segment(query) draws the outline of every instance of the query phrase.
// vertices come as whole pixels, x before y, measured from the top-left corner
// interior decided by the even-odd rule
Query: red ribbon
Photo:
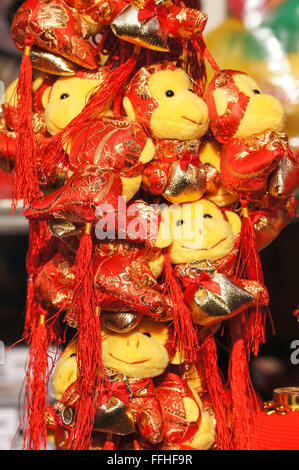
[[[114,382],[110,383],[110,386],[104,383],[102,385],[100,388],[100,398],[101,404],[105,404],[109,399],[112,395],[120,400],[127,406],[129,405],[130,397],[130,391],[127,384],[124,380],[119,380]],[[148,386],[152,380],[147,377],[146,378],[142,378],[136,382],[130,384],[131,389],[133,393],[141,389],[145,390],[141,397],[149,398],[153,396],[149,390]]]
[[[160,5],[156,5],[155,1],[153,0],[147,0],[145,3],[143,8],[139,10],[138,15],[138,20],[141,22],[152,18],[156,16],[159,22],[166,18],[168,14],[168,10],[166,6]]]
[[[109,399],[112,396],[114,396],[121,400],[125,405],[126,406],[128,406],[130,398],[130,394],[128,388],[126,384],[123,380],[119,380],[121,381],[112,382],[110,387],[105,386],[105,384],[102,384],[101,389],[100,396],[101,404],[105,404]]]
[[[191,164],[194,166],[198,167],[200,162],[199,160],[199,156],[195,153],[191,153],[189,150],[185,150],[182,155],[182,157],[180,160],[180,166],[181,170],[183,170],[189,165],[187,164]]]
[[[201,271],[197,278],[191,278],[185,275],[182,279],[183,284],[185,288],[184,297],[187,302],[191,302],[194,298],[194,297],[200,285],[206,289],[211,292],[221,295],[221,288],[219,284],[213,280],[210,274],[206,271]]]

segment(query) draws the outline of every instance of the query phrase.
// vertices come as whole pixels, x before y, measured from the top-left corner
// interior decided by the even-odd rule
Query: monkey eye
[[[63,100],[69,97],[69,94],[65,93],[63,93],[60,97],[61,100]]]
[[[194,93],[194,90],[192,89],[189,89],[187,90],[191,92]]]
[[[167,90],[165,93],[165,94],[167,97],[171,97],[174,96],[174,91],[172,90]]]
[[[151,334],[147,332],[146,332],[142,333],[142,334],[148,337],[151,337]]]
[[[176,226],[178,227],[184,224],[184,220],[179,220],[176,222]]]
[[[207,219],[211,219],[212,217],[212,215],[211,215],[207,213],[206,215],[205,213],[203,217]]]
[[[76,357],[76,353],[74,353],[69,356],[71,357]]]
[[[255,89],[252,91],[256,94],[261,94],[261,92],[259,90]]]

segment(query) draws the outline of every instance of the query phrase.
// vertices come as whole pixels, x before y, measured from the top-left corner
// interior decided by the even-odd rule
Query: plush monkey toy
[[[285,129],[285,112],[281,103],[275,97],[263,93],[257,83],[243,72],[226,70],[216,73],[209,86],[206,95],[211,120],[210,127],[217,141],[223,144],[220,162],[221,178],[224,185],[231,193],[255,200],[260,199],[268,191],[271,196],[285,199],[291,195],[299,182],[299,172],[296,160],[288,145]]]
[[[111,382],[111,391],[102,393],[102,401],[97,410],[95,418],[92,442],[98,442],[98,437],[109,433],[113,435],[113,441],[117,446],[119,436],[129,435],[135,432],[141,445],[158,446],[163,449],[202,449],[211,447],[214,440],[214,421],[203,410],[203,403],[196,392],[183,377],[165,371],[173,355],[171,328],[144,318],[133,331],[125,334],[114,333],[103,328],[102,337],[103,362]],[[47,410],[48,426],[59,448],[66,448],[69,444],[70,431],[75,425],[76,394],[77,366],[76,342],[72,342],[65,350],[56,366],[53,378],[54,395],[57,401],[53,408]]]
[[[121,179],[121,187],[115,196],[124,196],[128,200],[132,198],[139,189],[141,182],[141,175],[144,165],[154,156],[154,146],[138,123],[132,122],[125,118],[115,118],[110,115],[109,102],[99,116],[95,115],[89,124],[81,127],[71,141],[67,139],[61,141],[67,156],[66,165],[68,169],[67,174],[69,178],[66,185],[74,187],[74,180],[78,181],[82,175],[83,170],[90,164],[94,167],[93,177],[97,172],[99,181],[104,178],[103,171],[108,171],[114,179]],[[77,77],[60,78],[44,93],[42,101],[44,108],[45,121],[48,133],[52,136],[56,136],[72,122],[81,112],[88,100],[98,89],[109,73],[108,69],[102,68],[96,73],[77,73]],[[52,207],[53,212],[62,209],[54,204],[65,195],[66,187],[62,187],[55,193],[41,200],[33,201],[31,205],[42,213],[43,207]],[[89,192],[88,203],[92,197]],[[53,168],[54,174],[57,169]],[[94,186],[89,190],[93,191]]]
[[[184,290],[185,299],[191,308],[193,321],[203,326],[209,326],[220,322],[235,315],[250,305],[257,303],[264,306],[268,301],[268,295],[264,286],[256,282],[234,278],[234,271],[237,259],[237,251],[238,237],[241,227],[241,220],[236,213],[229,211],[224,211],[214,203],[205,199],[202,199],[194,203],[188,203],[167,208],[162,213],[163,220],[160,225],[159,235],[156,245],[161,248],[167,248],[170,261],[175,267],[176,274],[181,280]]]
[[[168,200],[172,202],[181,202],[197,200],[202,196],[206,188],[206,177],[204,168],[199,159],[199,154],[202,136],[207,132],[209,120],[208,111],[205,101],[194,93],[193,85],[187,74],[170,63],[164,63],[141,68],[129,83],[123,103],[127,115],[131,120],[135,120],[146,128],[154,141],[156,150],[154,158],[151,163],[147,164],[143,172],[143,187],[152,194],[161,194]]]
[[[102,329],[102,358],[110,383],[110,388],[103,388],[100,397],[93,428],[94,433],[111,433],[115,435],[123,435],[130,434],[136,431],[141,439],[152,445],[157,445],[163,441],[164,431],[161,409],[154,385],[153,378],[162,374],[168,365],[172,354],[172,339],[171,328],[144,318],[137,327],[131,332],[121,334]],[[55,369],[53,380],[54,395],[57,401],[52,410],[48,410],[48,417],[49,427],[55,430],[57,446],[67,449],[70,444],[71,431],[75,424],[74,419],[77,397],[80,392],[76,388],[77,380],[76,342],[73,342],[64,352]]]
[[[66,166],[61,163],[57,165],[54,172],[46,179],[44,172],[40,175],[40,169],[42,161],[42,150],[50,138],[64,128],[78,115],[79,115],[89,99],[97,90],[103,81],[109,74],[109,70],[102,66],[97,72],[93,73],[77,72],[76,76],[72,77],[66,77],[48,76],[44,74],[39,74],[32,84],[33,102],[33,125],[35,141],[35,156],[40,185],[41,189],[47,192],[52,181],[58,178],[60,186],[76,166],[78,162]],[[18,79],[7,88],[5,95],[5,102],[3,116],[5,120],[5,128],[0,135],[0,142],[3,152],[3,156],[8,159],[13,168],[17,144],[14,133],[16,126],[16,115],[17,111],[16,94],[16,90]],[[108,103],[101,115],[107,115],[111,114],[109,108],[112,103]]]

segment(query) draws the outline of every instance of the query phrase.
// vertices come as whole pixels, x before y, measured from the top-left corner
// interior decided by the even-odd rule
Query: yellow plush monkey
[[[125,118],[114,119],[111,109],[111,101],[98,116],[94,115],[90,128],[80,128],[72,140],[62,138],[63,149],[69,154],[70,169],[69,176],[81,164],[89,163],[84,153],[87,148],[82,145],[90,146],[89,155],[89,162],[103,168],[110,168],[112,159],[112,166],[118,170],[122,183],[122,194],[128,201],[136,194],[142,182],[141,168],[153,158],[155,149],[151,139],[147,137],[139,127]],[[47,130],[50,135],[54,136],[63,131],[81,112],[91,97],[98,89],[100,85],[110,72],[106,67],[100,67],[96,73],[86,72],[78,72],[75,77],[62,77],[55,81],[53,85],[46,90],[42,97],[42,102],[44,109],[44,116]],[[133,159],[129,164],[127,159]],[[122,166],[121,160],[126,160]],[[132,173],[127,176],[128,170]],[[111,145],[108,139],[113,143]]]
[[[167,445],[167,442],[163,440],[165,423],[163,417],[165,402],[165,398],[161,388],[166,386],[163,374],[172,358],[172,341],[171,328],[160,323],[144,318],[136,328],[129,333],[121,334],[102,329],[102,346],[103,362],[112,380],[116,381],[116,387],[119,380],[128,384],[128,411],[134,422],[134,426],[142,438],[153,444]],[[180,399],[180,406],[183,412],[182,419],[186,426],[192,426],[196,431],[184,442],[180,442],[180,445],[185,444],[188,448],[201,449],[209,448],[213,444],[215,427],[213,416],[208,413],[195,390],[187,384],[186,380],[170,373],[166,379],[170,381],[171,389],[167,395],[174,407],[179,405],[171,399],[172,395],[177,399],[175,383],[185,391]],[[53,378],[53,386],[55,398],[59,401],[55,409],[64,418],[64,409],[62,405],[66,391],[77,381],[77,347],[75,341],[65,350],[56,366]],[[157,396],[161,396],[161,403],[157,400],[152,378],[161,378],[157,391],[159,392]],[[95,426],[100,432],[100,421],[98,413],[95,422]],[[155,437],[147,434],[150,429],[155,429]]]
[[[97,89],[109,72],[105,67],[101,67],[98,72],[92,73],[85,72],[74,77],[62,77],[55,81],[52,87],[48,88],[44,94],[42,100],[45,112],[45,118],[48,131],[52,136],[66,127],[82,110],[91,96]],[[102,115],[111,115],[110,107],[112,103],[108,103],[104,112]]]
[[[241,220],[237,214],[231,211],[222,212],[218,206],[209,200],[203,199],[196,202],[170,206],[163,211],[163,219],[160,225],[159,232],[159,236],[155,246],[162,248],[168,247],[171,261],[174,264],[186,263],[203,259],[207,259],[213,262],[222,259],[233,249],[236,237],[241,229]]]
[[[264,286],[256,282],[233,278],[238,251],[238,241],[241,228],[241,219],[237,214],[231,211],[224,211],[213,202],[205,199],[196,202],[169,206],[162,213],[162,220],[156,245],[167,250],[170,261],[175,267],[175,274],[181,280],[184,290],[185,299],[191,308],[192,318],[194,322],[203,326],[214,325],[237,314],[251,304],[258,302],[263,305],[268,303],[268,295]]]
[[[143,174],[143,187],[152,194],[162,194],[167,200],[177,203],[197,200],[204,194],[206,187],[206,176],[204,168],[199,159],[199,151],[201,143],[201,137],[207,132],[209,123],[209,115],[207,106],[203,99],[196,94],[192,81],[184,71],[169,62],[141,68],[129,83],[123,103],[127,115],[131,120],[135,120],[146,128],[155,143],[156,152],[153,160],[147,164]]]

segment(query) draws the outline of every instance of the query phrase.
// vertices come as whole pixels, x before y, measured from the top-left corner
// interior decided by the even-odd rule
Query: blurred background
[[[299,0],[201,0],[201,6],[209,15],[206,39],[208,46],[221,68],[230,68],[243,70],[255,77],[264,90],[277,96],[284,104],[288,114],[287,128],[293,150],[299,151]],[[24,306],[26,294],[26,282],[25,259],[28,241],[26,221],[20,213],[10,216],[11,177],[1,170],[0,175],[0,356],[0,449],[9,449],[19,423],[19,393],[24,375],[24,368],[27,350],[21,343],[4,354],[3,343],[7,348],[21,338],[24,322]],[[254,386],[263,400],[271,400],[273,388],[285,386],[299,386],[299,364],[291,364],[292,343],[297,340],[299,345],[299,324],[293,313],[299,303],[299,251],[298,247],[299,231],[299,219],[294,219],[275,241],[262,251],[261,255],[266,285],[270,293],[272,322],[267,321],[267,343],[262,346],[259,357],[252,361],[251,369]],[[10,37],[9,28],[14,13],[22,1],[0,0],[0,79],[6,87],[18,76],[20,57]],[[22,442],[18,431],[12,448],[20,448]],[[227,365],[223,354],[223,368]],[[192,1],[199,8],[199,2]],[[272,325],[276,328],[274,336]]]

